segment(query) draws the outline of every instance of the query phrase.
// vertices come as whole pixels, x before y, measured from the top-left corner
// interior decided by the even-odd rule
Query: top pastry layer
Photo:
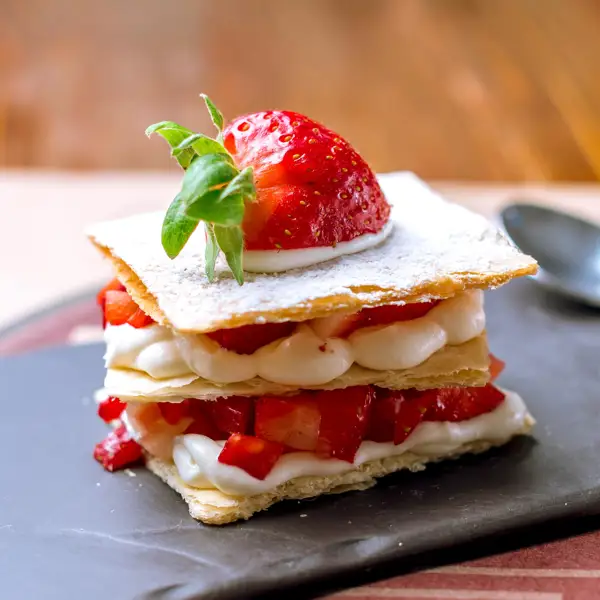
[[[150,213],[96,225],[87,232],[93,243],[112,260],[119,278],[142,309],[160,323],[181,331],[201,333],[250,324],[291,320],[298,321],[395,302],[414,302],[449,297],[464,289],[497,287],[516,277],[535,273],[537,265],[533,259],[521,253],[486,219],[443,199],[411,173],[392,173],[380,176],[380,182],[392,209],[393,231],[380,246],[323,263],[278,274],[246,274],[246,282],[242,287],[236,283],[224,262],[217,262],[217,281],[209,283],[204,273],[204,234],[200,227],[177,259],[169,260],[162,247],[160,233],[163,213]]]

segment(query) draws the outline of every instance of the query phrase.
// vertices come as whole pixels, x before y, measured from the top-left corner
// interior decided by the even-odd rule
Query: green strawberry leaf
[[[226,227],[215,225],[214,230],[217,242],[219,246],[225,255],[228,264],[238,284],[242,285],[244,281],[243,266],[243,249],[244,243],[242,230],[240,226],[232,227]]]
[[[220,133],[222,131],[224,124],[224,119],[222,114],[206,94],[200,94],[204,101],[211,117],[212,122]]]
[[[211,283],[214,279],[216,261],[220,252],[224,253],[228,264],[237,282],[243,285],[243,253],[244,243],[241,225],[244,217],[245,203],[257,200],[252,168],[248,167],[240,172],[231,156],[223,145],[223,134],[224,120],[222,114],[205,94],[201,94],[218,133],[216,139],[194,132],[171,121],[163,121],[147,128],[146,133],[150,137],[154,132],[160,135],[171,145],[171,153],[185,171],[180,191],[171,204],[164,218],[162,230],[162,245],[170,259],[177,257],[198,225],[203,220],[206,233],[205,264],[206,276]]]
[[[227,155],[228,154],[224,146],[215,140],[201,133],[195,133],[186,138],[177,146],[172,149],[172,155],[176,156],[181,152],[191,149],[198,155],[200,156],[211,153],[221,153]],[[233,163],[233,158],[229,160]]]
[[[185,213],[182,199],[179,193],[171,203],[163,221],[161,239],[163,247],[169,258],[173,259],[179,254],[198,225],[198,220],[190,219]]]
[[[220,250],[212,224],[208,223],[205,223],[206,238],[205,259],[205,272],[210,283],[213,283],[215,276],[215,264]]]
[[[152,125],[147,128],[145,132],[149,138],[154,132],[163,137],[173,149],[177,147],[187,138],[192,135],[192,131],[172,121],[164,121]],[[195,154],[193,148],[189,148],[175,155],[174,155],[183,170],[188,168]]]
[[[256,201],[256,189],[254,183],[252,167],[247,167],[237,174],[229,183],[226,188],[222,191],[220,200],[224,201],[235,196],[240,196],[243,198],[244,202],[249,201],[253,202]]]
[[[187,216],[193,219],[226,226],[232,226],[241,224],[244,211],[244,199],[238,195],[230,195],[223,197],[223,190],[227,189],[228,185],[240,172],[231,164],[226,156],[222,154],[208,154],[194,159],[184,176],[181,193],[183,203]]]

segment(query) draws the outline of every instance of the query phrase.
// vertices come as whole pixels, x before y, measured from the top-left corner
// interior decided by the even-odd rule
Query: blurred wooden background
[[[198,93],[208,92],[227,116],[272,107],[296,109],[322,121],[352,141],[377,170],[410,169],[427,178],[498,180],[597,180],[600,174],[600,0],[100,0],[0,0],[0,166],[81,169],[178,168],[168,159],[166,146],[142,135],[147,124],[169,118],[196,129],[210,130]]]

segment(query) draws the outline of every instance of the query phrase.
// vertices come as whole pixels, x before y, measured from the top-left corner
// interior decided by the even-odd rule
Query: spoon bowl
[[[539,263],[539,273],[531,277],[540,285],[590,305],[600,308],[600,227],[590,222],[571,215],[538,205],[521,203],[508,206],[501,212],[501,218],[505,231],[515,244],[524,252],[534,257]]]

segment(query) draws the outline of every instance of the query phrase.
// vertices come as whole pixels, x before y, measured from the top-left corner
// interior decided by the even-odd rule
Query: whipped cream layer
[[[446,345],[459,345],[479,336],[485,329],[483,294],[480,290],[470,290],[443,301],[421,318],[359,329],[346,338],[320,336],[309,321],[300,323],[292,334],[260,348],[251,355],[241,355],[223,348],[216,342],[203,334],[180,334],[157,324],[139,330],[127,325],[107,327],[105,334],[107,349],[105,357],[107,368],[121,367],[143,371],[152,377],[159,379],[193,373],[207,380],[218,383],[233,383],[245,381],[258,376],[268,381],[287,385],[308,386],[323,385],[344,374],[354,363],[375,370],[398,370],[411,368],[420,364]]]
[[[328,261],[343,255],[353,254],[376,246],[383,242],[391,232],[393,227],[393,222],[389,220],[379,232],[372,234],[364,234],[346,242],[341,242],[334,246],[325,246],[288,250],[262,250],[244,251],[243,258],[243,267],[245,271],[259,273],[274,273],[309,266]]]
[[[190,434],[177,437],[173,452],[173,459],[181,479],[190,486],[203,489],[217,489],[229,495],[249,496],[270,491],[289,480],[303,476],[331,476],[349,471],[369,461],[401,455],[408,452],[425,457],[434,457],[449,455],[465,444],[479,440],[501,443],[525,429],[528,412],[520,396],[513,392],[505,391],[506,398],[494,411],[460,422],[425,422],[420,424],[403,444],[382,443],[363,441],[353,463],[329,458],[321,458],[310,452],[295,452],[283,455],[264,480],[257,479],[238,467],[223,464],[218,461],[218,456],[225,442],[212,440],[202,435]]]

